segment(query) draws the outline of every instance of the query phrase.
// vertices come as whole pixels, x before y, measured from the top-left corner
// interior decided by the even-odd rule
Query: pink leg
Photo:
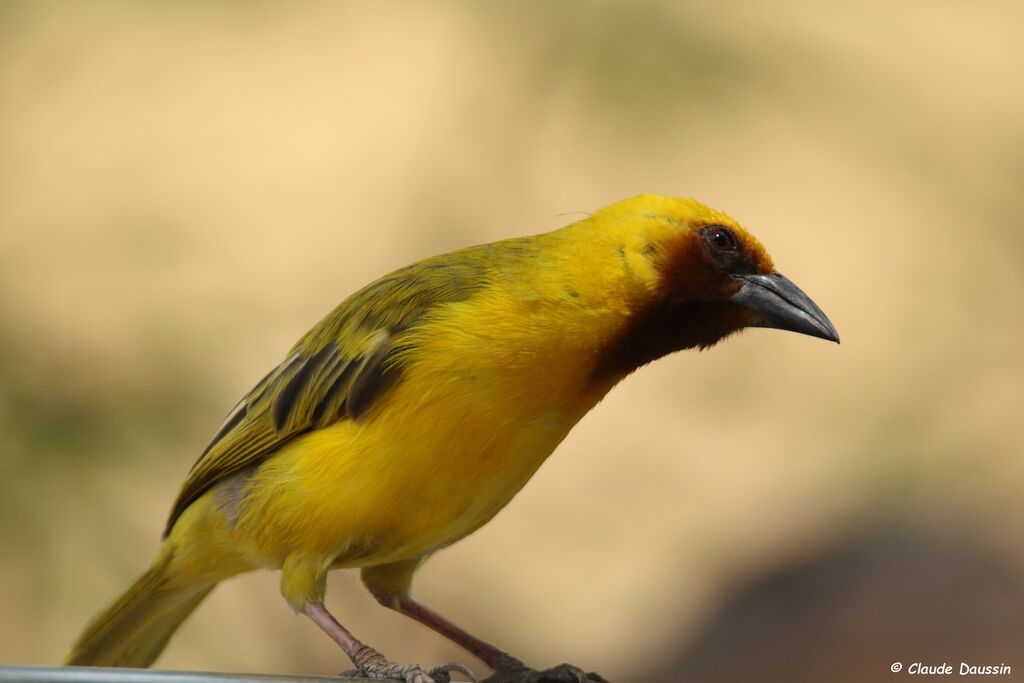
[[[589,674],[576,667],[565,664],[543,671],[537,671],[527,666],[520,660],[492,645],[474,636],[432,610],[409,597],[395,597],[371,589],[371,593],[381,604],[421,623],[447,638],[473,654],[496,672],[483,683],[583,683],[608,682],[596,674]]]
[[[526,668],[523,662],[498,648],[474,636],[448,620],[441,615],[411,598],[403,598],[394,603],[393,598],[374,596],[383,604],[427,626],[467,650],[494,670]]]
[[[374,649],[364,644],[336,620],[321,602],[309,602],[303,612],[326,633],[339,644],[357,668],[359,674],[368,678],[402,681],[406,683],[434,683],[434,676],[441,672],[460,671],[469,677],[472,682],[476,680],[472,672],[461,664],[451,663],[426,671],[416,664],[401,665],[392,663]]]
[[[333,617],[322,603],[312,602],[306,606],[305,614],[334,640],[338,643],[356,666],[361,668],[366,659],[374,655],[381,656],[376,651],[362,643],[357,639]]]

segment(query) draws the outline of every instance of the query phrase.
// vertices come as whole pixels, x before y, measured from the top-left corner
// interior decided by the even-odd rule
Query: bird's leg
[[[409,597],[398,598],[374,592],[374,597],[382,604],[423,624],[464,648],[494,670],[504,669],[527,668],[523,662],[500,649],[474,636],[427,607]]]
[[[322,602],[311,602],[306,605],[303,612],[326,633],[341,646],[356,667],[356,675],[370,679],[401,681],[405,683],[448,683],[451,671],[459,671],[466,675],[475,683],[476,679],[471,670],[459,663],[448,663],[432,669],[428,671],[415,664],[396,664],[389,661],[379,652],[359,640],[333,617]]]
[[[459,645],[480,659],[496,672],[483,683],[590,683],[607,681],[596,673],[587,673],[576,667],[565,664],[542,671],[531,669],[520,660],[498,648],[476,637],[427,607],[407,596],[389,595],[371,588],[374,597],[382,604],[421,623]]]

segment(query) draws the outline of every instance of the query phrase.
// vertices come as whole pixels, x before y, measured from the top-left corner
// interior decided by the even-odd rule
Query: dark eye
[[[705,238],[712,247],[717,250],[723,252],[736,252],[738,247],[736,239],[732,232],[726,228],[721,226],[711,226],[705,230]]]

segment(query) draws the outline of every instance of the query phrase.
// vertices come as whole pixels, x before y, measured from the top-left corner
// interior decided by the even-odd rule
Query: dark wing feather
[[[464,300],[486,285],[489,261],[495,256],[491,244],[437,257],[395,272],[367,286],[342,303],[298,342],[288,357],[248,393],[230,413],[187,477],[169,516],[165,537],[184,510],[217,482],[264,461],[294,437],[331,424],[341,419],[367,420],[369,412],[401,378],[402,369],[394,352],[400,347],[403,333],[419,324],[429,312],[446,303]]]

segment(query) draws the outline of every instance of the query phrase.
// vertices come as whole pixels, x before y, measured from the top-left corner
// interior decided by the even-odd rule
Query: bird
[[[406,615],[453,641],[492,669],[492,683],[584,682],[605,680],[568,663],[541,671],[465,630],[411,597],[412,576],[427,558],[481,528],[516,495],[581,418],[619,382],[640,367],[676,351],[707,348],[747,327],[777,328],[839,343],[837,330],[818,306],[792,281],[778,272],[761,242],[729,216],[692,199],[645,194],[615,202],[555,231],[478,245],[426,259],[387,274],[348,297],[302,337],[277,365],[235,405],[188,473],[172,507],[160,547],[149,569],[83,629],[63,663],[70,665],[146,667],[154,662],[179,626],[221,580],[257,569],[280,570],[280,593],[295,612],[307,616],[342,648],[360,677],[416,683],[442,683],[457,671],[476,681],[471,669],[454,661],[434,667],[396,663],[355,637],[325,606],[326,578],[331,569],[359,568],[362,582],[381,605]]]

